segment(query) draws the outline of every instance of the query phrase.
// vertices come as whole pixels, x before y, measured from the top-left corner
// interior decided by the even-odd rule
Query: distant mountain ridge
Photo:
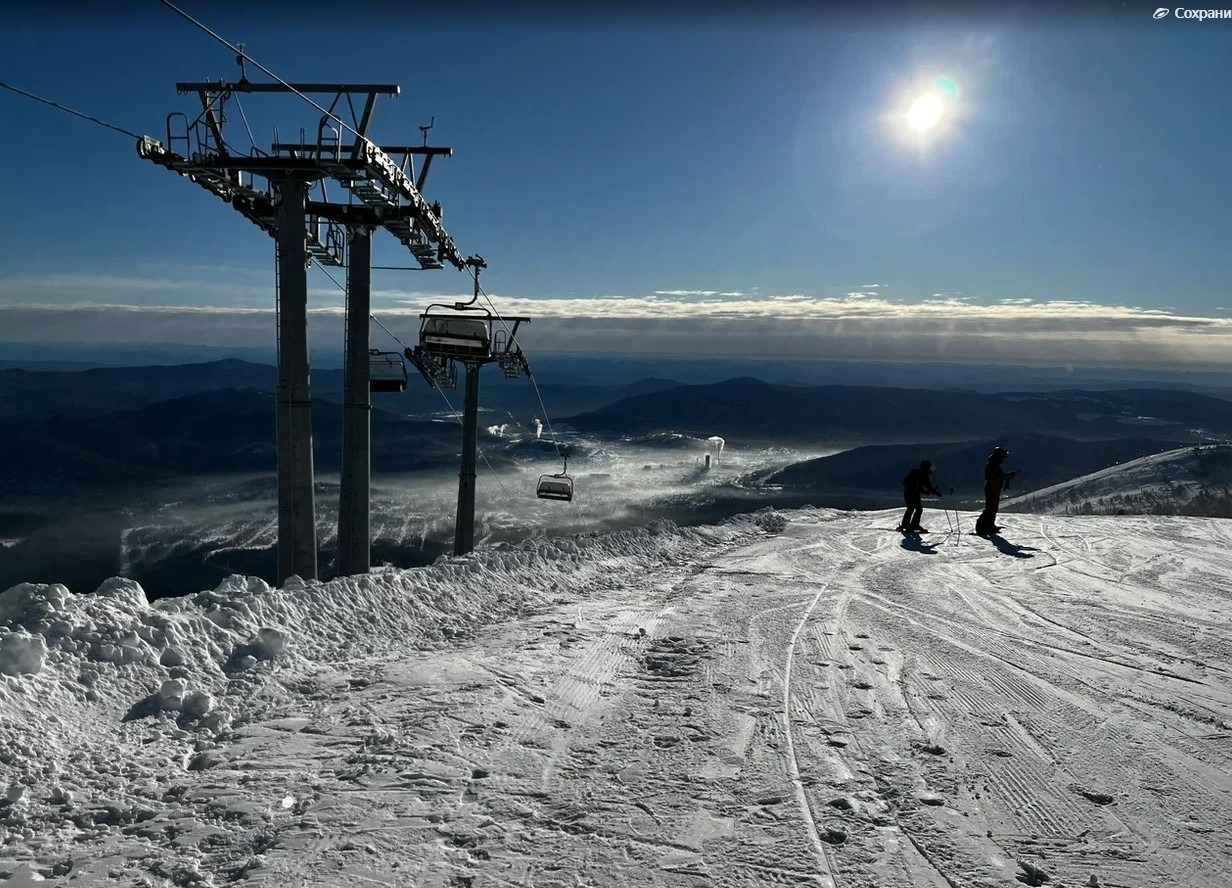
[[[704,437],[717,434],[733,442],[784,440],[834,444],[973,440],[995,435],[1036,432],[1087,440],[1140,436],[1142,427],[1150,427],[1153,437],[1181,442],[1232,438],[1232,401],[1179,390],[1131,389],[1095,392],[1075,391],[984,394],[969,392],[849,386],[793,386],[768,383],[752,378],[737,378],[714,384],[687,385],[623,399],[591,412],[568,417],[563,422],[580,431],[613,435],[674,431]]]
[[[1132,388],[1096,391],[1010,392],[990,394],[967,391],[836,385],[809,386],[767,382],[753,377],[739,377],[715,383],[684,385],[670,379],[650,377],[624,384],[541,383],[538,389],[553,422],[566,422],[576,430],[611,435],[681,432],[703,437],[718,434],[732,440],[804,440],[843,444],[870,441],[953,441],[1006,433],[1035,431],[1084,439],[1119,437],[1135,434],[1135,427],[1152,427],[1151,437],[1180,441],[1201,441],[1232,436],[1232,400],[1175,389]],[[68,416],[99,416],[193,393],[230,389],[274,392],[277,368],[235,358],[197,364],[131,367],[105,367],[73,371],[0,370],[0,418],[42,419],[59,412]],[[510,381],[491,373],[481,387],[481,406],[490,414],[513,413],[524,424],[542,413],[535,390],[524,380]],[[392,413],[436,414],[445,406],[441,396],[411,371],[406,393],[373,396],[374,406]],[[315,400],[342,401],[342,371],[328,369],[312,371],[311,390]]]
[[[1172,442],[1143,438],[1083,441],[1043,434],[1015,434],[994,439],[938,444],[880,445],[861,446],[835,455],[800,462],[778,470],[753,474],[746,479],[747,483],[777,485],[789,490],[827,492],[831,494],[879,494],[894,500],[901,498],[901,478],[923,459],[932,459],[937,467],[933,482],[945,493],[976,500],[982,495],[984,466],[993,446],[1005,446],[1011,451],[1006,466],[1021,473],[1011,485],[1010,495],[1055,484],[1102,468],[1174,448]]]
[[[95,416],[115,410],[131,409],[161,400],[205,391],[235,389],[273,390],[276,383],[276,368],[236,359],[225,359],[201,364],[130,367],[105,367],[82,370],[46,370],[0,369],[0,417],[43,417],[56,413]]]
[[[111,486],[152,482],[178,476],[222,472],[273,472],[276,465],[275,395],[250,388],[199,392],[99,416],[74,418],[56,414],[39,421],[9,419],[0,423],[0,492],[31,494],[55,493],[60,495]],[[456,423],[415,420],[374,408],[371,413],[371,447],[373,472],[396,472],[457,465],[460,436]],[[314,461],[318,471],[337,471],[341,465],[342,405],[318,399],[312,412]],[[481,428],[480,443],[493,439]],[[499,453],[488,457],[499,462]]]
[[[744,377],[703,385],[682,385],[668,379],[649,378],[625,385],[560,385],[539,387],[550,411],[563,404],[586,405],[587,412],[552,416],[553,424],[603,438],[648,441],[674,434],[725,438],[729,447],[777,441],[855,447],[848,453],[751,480],[798,489],[888,491],[892,495],[904,470],[928,454],[949,470],[965,466],[955,488],[978,489],[981,464],[991,443],[1008,443],[1026,463],[1023,479],[1034,487],[1055,483],[1119,462],[1182,445],[1232,438],[1232,401],[1180,390],[1139,389],[988,394],[856,386],[795,386]],[[118,484],[140,484],[183,474],[272,471],[275,464],[274,367],[229,358],[208,364],[59,371],[0,370],[0,492],[64,493]],[[412,374],[406,394],[373,396],[372,469],[378,473],[456,466],[460,441],[456,422],[427,421],[443,413],[441,396]],[[341,372],[325,370],[313,374],[314,457],[319,471],[336,472],[341,460]],[[533,387],[492,374],[481,390],[481,442],[507,441],[484,431],[512,420],[526,429],[542,413]],[[523,459],[538,451],[494,448],[484,450],[490,459]],[[449,394],[455,408],[462,406],[457,393]]]
[[[650,377],[664,377],[692,384],[716,382],[725,378],[747,376],[785,384],[826,385],[834,384],[884,387],[959,388],[985,392],[1056,390],[1065,389],[1102,390],[1135,387],[1191,390],[1223,397],[1232,397],[1232,373],[1209,370],[1115,367],[1036,366],[825,359],[785,359],[767,355],[727,356],[718,361],[703,356],[587,354],[545,352],[536,348],[529,358],[541,385],[565,381],[573,384],[594,385],[622,384]],[[0,367],[23,366],[32,369],[81,369],[87,366],[132,367],[146,365],[197,364],[235,357],[258,364],[273,365],[276,356],[272,338],[268,347],[208,346],[159,342],[0,342]],[[315,369],[341,369],[342,352],[314,342],[310,364]],[[385,336],[374,331],[373,347],[387,347]]]
[[[226,359],[198,364],[107,367],[73,370],[0,369],[0,418],[45,418],[57,412],[72,416],[98,416],[112,411],[133,409],[167,399],[213,390],[246,389],[275,392],[277,384],[277,367],[236,359]],[[647,378],[623,384],[539,384],[539,389],[553,420],[563,413],[595,409],[611,402],[680,385],[669,379]],[[542,413],[534,387],[526,379],[506,380],[497,373],[489,373],[482,379],[481,404],[489,409],[519,412],[524,422]],[[413,370],[409,370],[406,392],[373,396],[374,406],[400,413],[434,413],[446,406],[439,393],[428,386]],[[338,368],[311,371],[310,389],[314,399],[340,402],[343,397],[343,374]],[[461,401],[458,395],[450,393],[450,401]]]

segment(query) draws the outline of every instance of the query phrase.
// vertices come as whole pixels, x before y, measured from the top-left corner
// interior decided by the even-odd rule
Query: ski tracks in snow
[[[793,713],[792,675],[794,658],[798,640],[813,612],[827,590],[828,586],[822,586],[805,611],[788,643],[783,682],[784,707],[783,712],[785,733],[787,744],[787,763],[796,794],[820,867],[819,881],[824,888],[834,888],[834,882],[827,853],[823,844],[801,777],[798,758],[793,738],[792,727],[795,717]]]
[[[1130,534],[1141,551],[1128,551],[1119,544],[1115,520],[1072,522],[1054,519],[1040,525],[1040,533],[1011,534],[1014,544],[1078,563],[1074,569],[1035,571],[1027,558],[1007,558],[987,542],[942,549],[947,558],[870,558],[850,579],[850,621],[884,653],[884,680],[866,675],[851,684],[872,698],[850,694],[863,716],[858,744],[868,752],[872,772],[889,779],[922,781],[914,798],[927,803],[930,818],[899,804],[897,821],[948,883],[966,885],[1051,882],[1146,886],[1223,884],[1230,850],[1209,840],[1229,827],[1227,745],[1199,737],[1228,737],[1226,582],[1213,583],[1212,570],[1225,555],[1209,550],[1202,522],[1173,522],[1157,546],[1149,535]],[[835,856],[840,885],[853,872],[843,854],[858,841],[854,834]],[[891,761],[889,754],[906,746],[927,754]],[[904,884],[927,884],[922,869]],[[901,884],[872,878],[864,884]]]
[[[350,687],[331,714],[333,743],[353,743],[347,769],[318,777],[312,819],[277,836],[264,864],[239,884],[281,885],[295,872],[306,885],[528,886],[816,886],[820,888],[971,888],[1048,884],[1217,888],[1232,854],[1220,838],[1231,827],[1228,660],[1224,593],[1210,587],[1208,566],[1183,523],[1149,551],[1123,552],[1107,521],[1068,532],[1057,518],[1012,538],[1015,545],[1053,556],[1059,568],[1040,572],[1034,558],[1011,558],[983,541],[952,541],[929,558],[907,549],[872,518],[799,515],[783,532],[600,589],[599,595],[496,629],[456,651],[381,665],[370,686]]]
[[[157,775],[179,787],[151,821],[136,823],[66,885],[131,872],[137,849],[190,848],[192,865],[139,864],[150,886],[506,888],[686,888],[987,888],[1026,885],[1223,888],[1232,858],[1232,739],[1228,615],[1232,600],[1204,520],[1159,521],[1159,534],[1135,533],[1136,549],[1121,546],[1118,519],[1012,519],[1025,527],[999,546],[967,536],[915,551],[888,529],[893,514],[799,511],[771,533],[728,539],[703,555],[639,571],[601,565],[589,592],[562,594],[554,607],[424,651],[328,664],[270,679],[251,693],[245,717],[227,742],[199,752],[190,770]]]

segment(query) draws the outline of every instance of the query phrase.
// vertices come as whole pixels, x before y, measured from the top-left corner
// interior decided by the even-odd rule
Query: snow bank
[[[40,762],[40,773],[22,775],[25,784],[54,783],[63,758],[72,755],[74,736],[85,723],[97,731],[132,722],[203,741],[233,727],[226,698],[235,683],[274,683],[279,664],[308,666],[399,648],[423,649],[443,645],[483,625],[527,613],[563,600],[593,596],[611,574],[637,575],[663,563],[689,560],[712,548],[754,534],[779,532],[786,522],[770,510],[712,527],[683,529],[665,521],[618,532],[492,546],[462,558],[442,558],[435,565],[411,570],[388,570],[322,583],[292,578],[279,590],[253,577],[230,576],[214,589],[149,603],[139,583],[118,577],[107,581],[92,595],[76,595],[60,584],[20,584],[0,593],[0,704],[6,716],[0,726],[0,764]]]
[[[83,841],[104,841],[115,832],[139,829],[184,786],[168,785],[166,774],[208,770],[220,764],[251,718],[329,676],[333,664],[343,660],[443,647],[487,624],[599,595],[614,583],[636,583],[667,565],[690,563],[718,547],[783,529],[784,518],[767,511],[710,527],[682,529],[667,522],[617,532],[494,546],[414,570],[387,569],[324,583],[291,578],[278,590],[257,578],[232,576],[211,590],[150,603],[138,583],[121,577],[108,580],[93,594],[73,594],[64,585],[22,583],[0,594],[0,832],[8,843],[31,843],[50,824],[59,824]],[[6,872],[20,883],[65,874],[67,864],[14,873],[0,847],[0,879]]]
[[[47,649],[44,639],[40,636],[21,631],[17,631],[4,636],[0,643],[0,674],[11,676],[39,673],[46,659]]]

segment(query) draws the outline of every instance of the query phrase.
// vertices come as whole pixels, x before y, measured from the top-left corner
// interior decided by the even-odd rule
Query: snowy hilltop
[[[138,584],[117,578],[89,596],[57,586],[22,584],[0,594],[0,872],[11,884],[288,888],[339,886],[822,886],[826,888],[987,888],[1017,885],[1223,888],[1232,860],[1232,707],[1228,522],[1209,518],[1006,516],[1004,536],[985,539],[948,531],[948,519],[926,511],[933,533],[914,539],[891,532],[899,512],[804,511],[766,511],[700,529],[661,523],[632,530],[489,548],[419,569],[275,588],[237,576],[211,591],[149,603]]]
[[[1179,448],[1114,465],[1102,470],[1022,495],[1004,506],[1005,510],[1058,515],[1092,515],[1140,514],[1232,517],[1232,444],[1216,444]]]

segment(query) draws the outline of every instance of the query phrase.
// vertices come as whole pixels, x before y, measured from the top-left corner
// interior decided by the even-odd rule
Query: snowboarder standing
[[[911,469],[903,479],[904,497],[906,509],[898,530],[905,533],[924,532],[920,524],[923,508],[921,496],[926,492],[940,497],[942,492],[933,485],[931,477],[936,468],[931,460],[924,459],[918,467]]]
[[[1017,475],[1018,471],[1005,471],[1003,467],[1004,460],[1010,454],[1004,447],[996,446],[985,464],[985,506],[976,523],[975,530],[976,535],[987,535],[998,532],[1002,529],[995,524],[1002,490],[1008,487],[1009,482]]]

